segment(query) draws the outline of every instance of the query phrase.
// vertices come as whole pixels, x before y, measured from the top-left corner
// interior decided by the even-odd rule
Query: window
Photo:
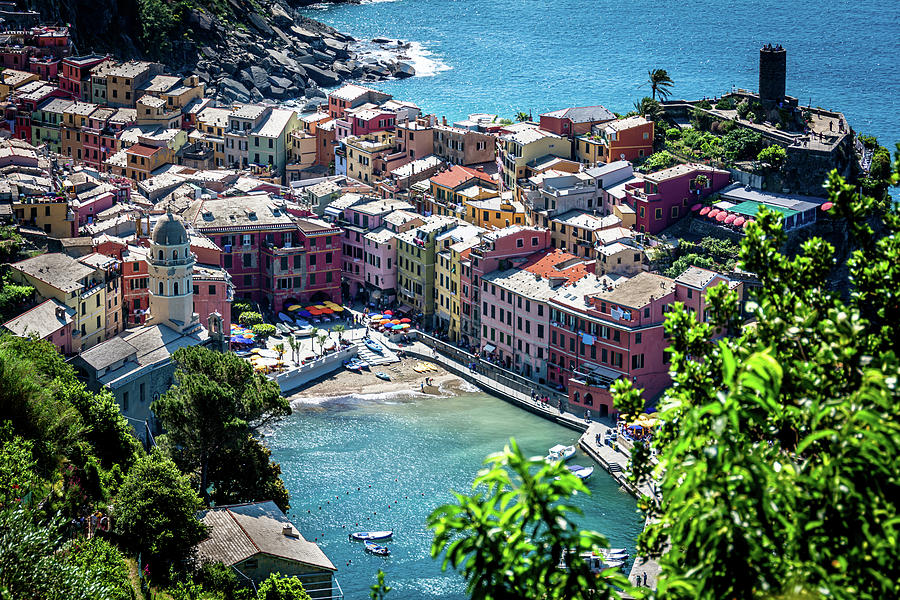
[[[520,238],[516,240],[516,244],[517,248],[520,248],[524,246],[524,240]]]
[[[287,270],[288,268],[288,258],[286,257],[281,257],[280,260],[280,269],[283,270]]]
[[[646,307],[644,310],[644,318],[649,318],[650,316],[651,310],[650,312],[650,307]]]
[[[655,219],[658,220],[662,219],[662,213],[663,215],[662,208],[656,208],[655,211]]]
[[[251,286],[252,284],[252,277],[249,275],[245,275],[244,278],[244,286]]]
[[[539,316],[543,316],[544,311],[543,308],[544,308],[542,304],[538,304],[537,309],[537,315]]]
[[[129,393],[130,392],[127,391],[123,392],[123,410],[126,411],[129,409]]]
[[[687,297],[688,299],[692,299],[693,295],[693,290],[689,289],[687,291]]]
[[[194,295],[198,295],[200,294],[199,290],[199,286],[195,286],[197,285],[193,286],[193,293]]]
[[[636,355],[632,355],[632,369],[642,369],[644,366],[644,354],[640,354]]]
[[[636,334],[635,332],[634,343],[637,344],[641,344],[642,342],[642,333],[638,332]]]
[[[101,318],[102,317],[98,316],[96,318],[96,327],[99,328],[101,327]]]
[[[316,254],[312,254],[310,255],[309,256],[309,265],[312,266],[316,266],[317,256]]]
[[[315,285],[316,283],[316,275],[317,274],[313,273],[309,275],[309,285]]]
[[[671,206],[671,218],[673,218],[673,219],[677,218],[679,213],[679,209],[677,206],[673,206],[672,208]]]
[[[645,215],[645,209],[642,205],[639,209],[639,215],[642,219]]]
[[[233,262],[232,255],[228,254],[224,254],[224,267],[227,269],[231,269],[233,266]]]

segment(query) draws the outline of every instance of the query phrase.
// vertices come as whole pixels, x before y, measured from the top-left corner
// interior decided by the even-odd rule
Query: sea
[[[649,96],[648,70],[665,68],[674,82],[671,99],[695,99],[718,96],[735,88],[758,89],[758,51],[765,43],[780,44],[787,49],[787,92],[805,104],[843,112],[856,132],[874,135],[891,150],[900,139],[900,3],[896,0],[736,0],[729,2],[702,0],[628,0],[363,0],[358,4],[319,4],[305,9],[305,13],[365,42],[379,36],[413,42],[409,53],[419,77],[371,85],[417,104],[426,112],[457,121],[472,113],[494,113],[508,118],[520,111],[533,114],[573,106],[601,104],[614,111],[625,113],[643,96]]]
[[[460,600],[467,598],[464,579],[454,571],[442,571],[440,562],[429,556],[433,534],[426,526],[426,517],[438,506],[453,502],[452,490],[468,494],[486,456],[502,450],[512,437],[528,455],[544,456],[554,444],[576,444],[579,434],[474,389],[468,392],[430,396],[411,391],[372,395],[349,394],[339,398],[292,398],[293,414],[266,432],[265,441],[282,470],[282,476],[291,496],[290,517],[304,537],[319,544],[337,568],[337,579],[347,599],[365,599],[379,569],[386,572],[390,600],[425,599]],[[573,518],[579,527],[605,534],[613,547],[625,547],[634,556],[635,542],[643,524],[634,499],[619,487],[599,465],[586,483],[592,494],[578,494],[571,500],[584,514]],[[386,544],[393,554],[386,559],[366,554],[361,543],[348,541],[349,532],[394,530],[394,539]],[[580,451],[570,464],[592,465],[591,460]]]

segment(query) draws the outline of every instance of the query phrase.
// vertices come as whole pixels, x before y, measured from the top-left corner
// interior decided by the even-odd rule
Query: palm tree
[[[346,329],[345,325],[337,324],[332,327],[332,332],[337,333],[338,337],[338,344],[342,343],[342,336]]]
[[[635,101],[634,106],[635,110],[641,115],[654,122],[658,121],[661,116],[661,107],[659,102],[649,97],[644,97],[639,101]]]
[[[527,121],[531,118],[529,113],[523,112],[524,111],[520,111],[516,113],[515,118],[517,122],[522,122]]]
[[[315,348],[315,343],[319,335],[321,330],[317,328],[314,328],[311,333],[310,337],[311,341],[311,348],[314,352]]]
[[[294,336],[290,335],[288,338],[288,343],[290,347],[292,352],[291,357],[294,362],[299,362],[299,356],[300,344]]]
[[[328,339],[329,336],[324,332],[317,335],[316,340],[320,346],[320,354],[324,355],[324,345]]]
[[[273,348],[279,355],[279,360],[280,362],[283,358],[284,353],[285,355],[286,349],[284,343],[277,343]]]
[[[663,100],[667,99],[670,94],[668,88],[674,85],[673,81],[669,76],[665,69],[655,69],[651,71],[648,71],[649,81],[652,92],[652,99],[656,99],[657,94],[659,94],[660,99]]]

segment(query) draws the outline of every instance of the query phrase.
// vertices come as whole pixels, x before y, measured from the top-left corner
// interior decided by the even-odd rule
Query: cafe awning
[[[488,344],[484,346],[483,350],[488,353],[493,353],[496,349],[495,345],[490,344]]]

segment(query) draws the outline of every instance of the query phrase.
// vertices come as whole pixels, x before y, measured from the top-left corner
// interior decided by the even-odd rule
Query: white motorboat
[[[583,481],[588,479],[592,475],[594,471],[594,467],[586,467],[579,465],[570,465],[566,467],[570,471],[577,477]]]
[[[549,449],[549,453],[544,459],[550,462],[567,461],[575,456],[576,450],[574,446],[567,446],[560,444]]]
[[[392,531],[363,531],[349,534],[349,539],[353,541],[380,541],[392,539]]]
[[[607,569],[616,568],[621,568],[624,564],[624,560],[609,558],[597,551],[593,552],[585,552],[580,554],[581,558],[586,562],[592,572],[599,573]]]

